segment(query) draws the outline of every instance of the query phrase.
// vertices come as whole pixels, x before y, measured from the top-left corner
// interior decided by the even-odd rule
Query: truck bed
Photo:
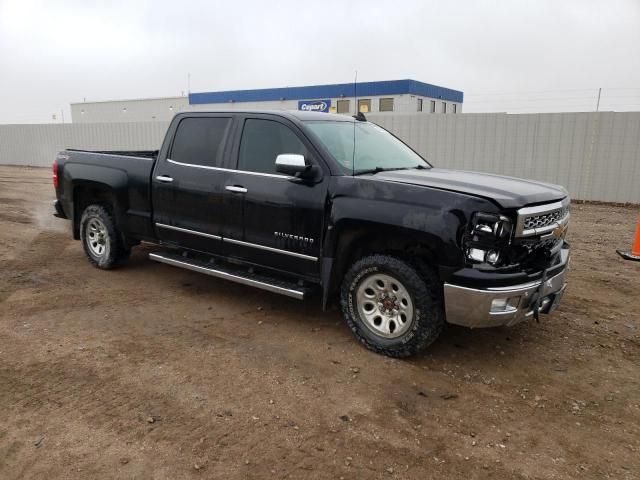
[[[142,239],[153,238],[153,229],[151,221],[151,175],[159,151],[95,151],[75,149],[68,149],[59,153],[56,160],[57,172],[60,182],[56,191],[62,212],[66,218],[74,218],[74,208],[76,204],[84,205],[82,195],[96,195],[95,191],[101,191],[103,195],[112,196],[116,199],[118,207],[114,213],[123,227],[133,238]],[[79,232],[75,230],[73,235],[78,236]]]

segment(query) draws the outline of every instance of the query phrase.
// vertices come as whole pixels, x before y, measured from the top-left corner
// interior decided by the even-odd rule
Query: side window
[[[394,109],[394,98],[380,98],[379,101],[379,111],[382,112],[393,111]]]
[[[241,170],[261,173],[276,174],[275,162],[277,155],[288,153],[307,155],[307,151],[303,143],[290,128],[276,121],[257,119],[249,119],[245,121],[239,150],[238,169]]]
[[[369,113],[371,110],[371,100],[369,99],[359,99],[358,102],[358,111],[364,113]]]
[[[350,100],[338,100],[337,103],[337,113],[341,114],[344,113],[349,113],[350,111]]]
[[[224,144],[231,122],[231,118],[213,117],[194,117],[181,120],[177,129],[169,158],[176,161],[189,164],[214,167],[222,167]]]

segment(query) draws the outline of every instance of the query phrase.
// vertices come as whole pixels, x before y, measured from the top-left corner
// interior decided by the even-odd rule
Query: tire
[[[344,317],[349,327],[357,338],[370,350],[390,357],[401,358],[412,356],[424,350],[439,337],[445,322],[445,318],[442,300],[442,289],[439,279],[428,265],[420,263],[415,266],[403,259],[387,255],[371,255],[363,258],[354,263],[346,274],[341,287],[341,305]]]
[[[98,204],[93,204],[86,207],[82,214],[80,224],[80,236],[84,251],[90,263],[96,267],[102,269],[110,269],[121,265],[126,262],[130,254],[130,249],[123,240],[122,236],[116,226],[113,216],[108,207]]]

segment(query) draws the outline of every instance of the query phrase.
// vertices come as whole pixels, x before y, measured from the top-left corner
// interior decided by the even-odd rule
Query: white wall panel
[[[48,124],[26,125],[0,125],[0,164],[43,166],[50,166],[55,157],[57,152],[69,148],[96,150],[151,150],[160,148],[166,130],[169,122],[141,122],[139,123],[114,123],[100,124],[96,123],[52,125]]]
[[[497,114],[426,115],[412,114],[396,114],[389,116],[368,115],[369,119],[381,125],[399,136],[436,166],[448,168],[482,171],[532,179],[564,185],[576,199],[640,204],[640,112],[601,112],[597,113]]]
[[[586,113],[521,114],[517,115],[493,114],[428,115],[422,114],[371,114],[367,117],[395,133],[438,167],[483,171],[539,180],[564,185],[576,199],[640,204],[640,112],[616,112]],[[68,148],[93,149],[97,150],[160,149],[168,121],[129,123],[88,123],[56,125],[0,125],[0,164],[49,166],[58,151]]]

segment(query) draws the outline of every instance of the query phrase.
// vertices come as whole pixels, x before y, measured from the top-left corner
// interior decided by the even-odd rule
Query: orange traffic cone
[[[631,252],[623,252],[619,250],[616,250],[619,255],[628,260],[640,261],[640,217],[638,217],[638,221],[636,226],[635,237],[632,246]]]

